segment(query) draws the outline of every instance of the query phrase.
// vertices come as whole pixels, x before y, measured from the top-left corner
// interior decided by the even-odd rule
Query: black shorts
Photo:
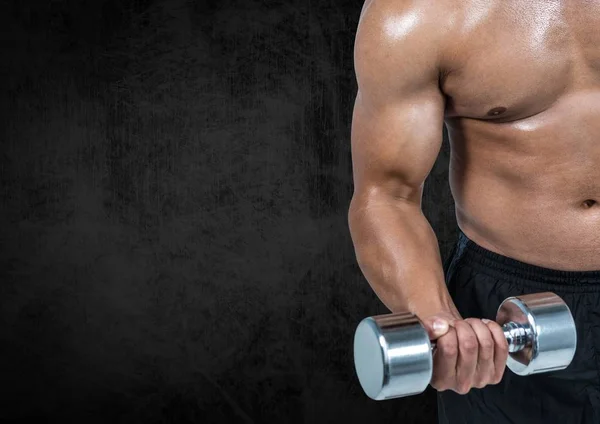
[[[534,266],[494,253],[474,243],[459,230],[459,237],[452,253],[444,263],[446,282],[451,295],[462,316],[495,319],[497,309],[503,300],[510,296],[547,291],[553,291],[566,302],[573,314],[577,329],[577,349],[572,363],[565,370],[519,377],[507,368],[500,383],[479,389],[472,389],[464,396],[450,390],[437,393],[439,423],[446,424],[472,423],[481,424],[541,424],[600,423],[600,271],[563,271]]]

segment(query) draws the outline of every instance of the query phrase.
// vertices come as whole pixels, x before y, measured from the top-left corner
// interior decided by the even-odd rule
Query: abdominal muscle
[[[496,201],[479,196],[475,199],[456,204],[457,223],[466,236],[477,244],[493,252],[531,264],[553,269],[575,271],[600,270],[600,209],[599,205],[577,207],[566,201],[548,199],[537,207],[527,198],[506,194],[505,197]],[[488,186],[487,190],[490,196],[503,191]]]
[[[501,124],[472,120],[452,124],[448,126],[452,151],[450,162],[450,185],[455,202],[457,223],[466,236],[488,250],[527,263],[547,268],[569,271],[600,270],[600,123],[600,104],[597,111],[587,103],[586,110],[576,111],[577,104],[560,104],[538,116],[524,120]]]

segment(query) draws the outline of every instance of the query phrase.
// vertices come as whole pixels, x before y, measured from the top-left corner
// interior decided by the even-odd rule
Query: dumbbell
[[[362,320],[356,328],[354,339],[354,363],[357,376],[366,395],[375,400],[384,400],[418,394],[424,391],[432,379],[434,342],[430,341],[427,332],[417,317],[410,313],[395,313],[368,317]],[[496,322],[503,328],[509,349],[507,367],[516,374],[521,376],[564,369],[571,363],[576,350],[577,338],[575,324],[569,308],[561,298],[551,291],[506,298],[497,310]]]

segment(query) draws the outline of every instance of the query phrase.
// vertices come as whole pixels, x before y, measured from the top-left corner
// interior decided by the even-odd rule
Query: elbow
[[[349,231],[353,245],[357,263],[362,270],[365,265],[365,257],[368,256],[366,251],[369,244],[366,240],[366,228],[368,225],[368,217],[365,213],[366,209],[364,204],[358,198],[354,197],[352,200],[348,209],[347,220]]]
[[[362,208],[364,211],[364,203],[356,195],[352,197],[347,213],[347,222],[350,234],[356,248],[356,243],[357,223],[359,215],[359,212]]]

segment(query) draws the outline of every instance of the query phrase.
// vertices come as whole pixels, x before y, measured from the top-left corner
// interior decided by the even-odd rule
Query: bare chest
[[[446,118],[468,118],[506,122],[527,118],[548,109],[563,96],[579,91],[600,90],[600,0],[571,2],[559,1],[504,2],[503,5],[474,7],[471,15],[467,14],[447,55],[447,70],[441,81],[441,87],[446,96]]]

